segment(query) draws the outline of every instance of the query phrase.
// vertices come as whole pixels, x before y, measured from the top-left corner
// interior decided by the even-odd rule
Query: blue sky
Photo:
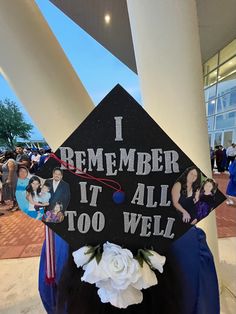
[[[140,104],[141,102],[141,98],[138,78],[137,75],[99,44],[90,36],[52,4],[47,0],[36,0],[36,2],[68,58],[73,67],[90,95],[94,103],[98,104],[111,89],[118,83],[122,85]],[[34,123],[24,108],[24,107],[4,78],[0,74],[0,99],[9,98],[17,103],[24,115],[26,120],[34,125]],[[38,129],[35,127],[32,133],[32,139],[39,139],[43,137]]]

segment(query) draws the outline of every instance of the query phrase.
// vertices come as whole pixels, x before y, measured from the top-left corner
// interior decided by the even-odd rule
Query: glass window
[[[214,116],[210,117],[208,117],[207,120],[208,127],[208,131],[212,131],[214,127]]]
[[[218,77],[219,81],[220,79],[224,79],[227,76],[232,74],[236,72],[236,57],[235,57],[231,59],[225,63],[221,66],[219,68],[219,72]]]
[[[234,91],[236,87],[236,72],[232,74],[222,79],[220,79],[219,83],[218,81],[217,96],[222,96],[227,93],[230,93]]]
[[[206,103],[206,112],[208,116],[213,115],[215,112],[215,105],[216,101],[215,99],[213,100],[209,101],[211,102]]]
[[[217,100],[217,113],[219,113],[225,111],[231,110],[236,108],[236,86],[232,88],[230,92],[221,97],[220,96]]]
[[[222,132],[217,132],[219,133],[215,133],[215,135],[214,146],[221,145],[222,137]]]
[[[223,146],[226,148],[230,146],[232,142],[233,136],[233,131],[225,131],[224,133],[223,142]]]
[[[220,64],[222,63],[231,57],[236,54],[236,39],[234,40],[228,45],[223,49],[220,52]]]
[[[205,75],[204,82],[204,87],[207,87],[212,85],[216,83],[217,81],[217,70],[216,70],[212,72],[206,76]]]
[[[216,124],[215,129],[218,129],[231,128],[236,126],[236,111],[232,111],[232,112],[227,113],[216,116]]]
[[[218,61],[218,54],[217,54],[214,56],[205,63],[204,66],[203,71],[204,69],[204,75],[208,74],[210,72],[217,67]]]
[[[205,100],[207,103],[210,99],[211,100],[216,97],[216,85],[213,85],[213,86],[207,89],[205,89]]]

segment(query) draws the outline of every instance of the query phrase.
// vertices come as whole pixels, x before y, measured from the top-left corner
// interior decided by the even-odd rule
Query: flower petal
[[[116,289],[111,290],[107,290],[103,288],[98,289],[98,294],[102,302],[105,303],[109,302],[114,306],[120,308],[127,308],[129,305],[141,303],[143,299],[143,295],[141,291],[138,290],[131,286],[124,290],[114,290]]]
[[[85,271],[81,279],[83,281],[93,284],[101,280],[107,279],[108,277],[106,273],[105,271],[104,273],[104,267],[102,267],[102,259],[99,264],[97,263],[96,259],[92,259],[89,263],[84,265],[83,268]]]
[[[149,256],[149,258],[153,268],[157,269],[160,273],[163,273],[163,265],[164,265],[166,261],[166,257],[161,255],[154,251],[150,250],[147,250],[153,255]]]
[[[150,268],[148,264],[144,261],[143,262],[143,267],[140,268],[140,273],[141,275],[138,281],[134,283],[133,282],[132,286],[138,289],[146,289],[158,283],[156,275]]]
[[[74,260],[75,263],[78,268],[81,267],[89,261],[92,255],[92,252],[88,254],[86,253],[92,248],[89,246],[85,246],[72,253]]]

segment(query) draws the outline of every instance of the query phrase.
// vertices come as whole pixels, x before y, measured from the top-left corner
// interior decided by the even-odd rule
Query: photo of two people
[[[185,223],[189,223],[193,225],[205,217],[214,209],[215,205],[215,194],[217,190],[218,185],[213,179],[209,178],[203,177],[200,171],[195,165],[186,169],[181,176],[177,179],[172,188],[171,192],[173,205],[176,209],[182,216],[182,221]]]

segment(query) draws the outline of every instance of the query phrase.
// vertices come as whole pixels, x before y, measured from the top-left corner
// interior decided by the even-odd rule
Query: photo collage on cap
[[[49,158],[38,174],[29,178],[23,169],[20,173],[16,189],[16,195],[19,206],[30,217],[41,220],[71,245],[75,250],[86,244],[94,245],[108,241],[127,247],[134,250],[143,247],[154,248],[160,253],[164,253],[172,241],[177,239],[198,222],[207,216],[211,211],[225,200],[225,196],[218,190],[216,182],[212,179],[205,176],[199,169],[143,109],[121,86],[117,85],[88,116],[80,125]]]

